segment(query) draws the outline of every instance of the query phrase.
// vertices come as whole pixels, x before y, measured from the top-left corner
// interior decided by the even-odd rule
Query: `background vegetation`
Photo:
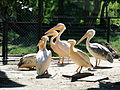
[[[108,16],[111,17],[119,17],[120,15],[120,0],[43,0],[43,24],[49,24],[53,23],[57,24],[58,22],[62,22],[66,24],[77,24],[82,25],[84,24],[89,27],[94,27],[101,26],[100,30],[102,30],[105,26],[103,25],[106,25],[106,20],[102,18],[105,18],[107,14],[106,12],[107,12],[106,6],[108,6]],[[34,53],[37,52],[37,48],[36,45],[38,41],[38,37],[36,37],[38,33],[38,25],[34,24],[10,24],[10,26],[8,34],[9,45],[8,46],[9,54],[17,54],[21,55],[30,53]],[[39,21],[38,17],[38,10],[39,12],[38,4],[40,0],[1,0],[0,3],[0,17],[3,21],[22,22],[32,22],[34,23]],[[110,23],[111,25],[111,31],[110,44],[114,47],[119,51],[120,51],[119,43],[118,43],[120,40],[120,38],[118,30],[120,27],[120,18],[114,18],[116,19],[111,19]],[[104,33],[106,33],[107,32],[103,32],[103,36],[96,35],[94,39],[91,41],[96,42],[106,42],[106,39],[102,37],[104,37]],[[77,48],[79,48],[82,46],[84,51],[87,52],[85,48],[85,43],[84,41],[82,45],[78,45]],[[83,36],[74,35],[77,37],[81,38]],[[20,27],[16,29],[14,26],[18,26]],[[66,17],[70,17],[73,19],[68,18],[64,19]],[[66,37],[65,36],[64,33],[62,36]],[[93,18],[88,18],[90,17],[95,17]],[[114,27],[117,27],[117,29],[115,28]],[[75,18],[75,19],[73,18],[74,16]],[[49,47],[49,42],[48,45]]]

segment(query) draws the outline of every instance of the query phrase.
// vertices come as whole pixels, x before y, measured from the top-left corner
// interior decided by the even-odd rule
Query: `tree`
[[[33,0],[1,0],[0,3],[0,13],[2,17],[3,20],[5,20],[9,18],[9,16],[13,15],[11,14],[16,14],[16,12],[14,8],[18,8],[17,7],[21,8],[25,6],[31,5],[31,1]]]

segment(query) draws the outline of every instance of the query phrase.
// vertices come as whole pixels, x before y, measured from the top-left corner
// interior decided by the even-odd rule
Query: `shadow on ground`
[[[99,88],[89,88],[86,90],[120,90],[120,82],[113,82],[115,83],[107,82],[100,82],[99,84]]]
[[[102,66],[96,66],[98,67],[94,67],[94,69],[110,69],[114,67],[110,67],[106,66],[108,67]]]
[[[27,85],[20,84],[9,79],[5,73],[6,72],[0,71],[0,88],[9,88],[22,87],[26,86]]]

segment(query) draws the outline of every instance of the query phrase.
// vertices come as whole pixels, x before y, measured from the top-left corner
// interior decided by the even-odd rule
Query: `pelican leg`
[[[68,65],[69,63],[70,57],[69,59],[68,57]]]
[[[80,70],[79,71],[80,74],[83,67],[81,66]]]
[[[77,73],[78,71],[80,67],[80,65],[76,70]]]
[[[98,65],[100,65],[101,60],[99,59]]]
[[[95,67],[99,66],[98,65],[98,60],[100,59],[96,59],[96,63]]]
[[[64,57],[62,57],[62,64],[64,64]]]
[[[48,70],[47,70],[40,76],[43,76],[48,74]]]
[[[34,70],[34,67],[30,67],[29,70]]]
[[[60,64],[60,59],[61,57],[59,55],[58,64]]]
[[[45,74],[48,74],[48,70],[47,71],[46,69]]]

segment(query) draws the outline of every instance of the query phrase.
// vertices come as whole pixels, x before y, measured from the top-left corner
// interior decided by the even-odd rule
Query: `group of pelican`
[[[50,64],[51,60],[52,54],[50,50],[47,50],[46,45],[47,41],[49,36],[52,36],[50,40],[50,46],[55,53],[58,54],[59,58],[58,63],[60,63],[60,57],[62,57],[62,64],[64,64],[64,58],[66,57],[73,61],[74,63],[78,65],[78,68],[76,70],[77,73],[81,73],[82,67],[91,68],[93,68],[93,66],[88,55],[86,53],[79,49],[75,48],[75,45],[78,45],[80,43],[86,38],[87,38],[86,43],[86,47],[90,54],[94,57],[95,57],[96,61],[96,65],[94,66],[98,66],[99,65],[101,60],[107,60],[112,63],[113,61],[112,53],[105,47],[97,43],[90,43],[90,41],[93,37],[95,34],[95,30],[91,29],[89,29],[86,33],[77,43],[78,44],[76,44],[76,40],[72,39],[67,40],[69,41],[61,40],[60,38],[62,34],[66,29],[66,26],[62,23],[58,23],[58,24],[46,32],[45,33],[44,37],[43,35],[37,46],[39,46],[39,50],[37,54],[36,55],[36,66],[37,74],[39,75],[43,75],[49,72],[47,70]]]

